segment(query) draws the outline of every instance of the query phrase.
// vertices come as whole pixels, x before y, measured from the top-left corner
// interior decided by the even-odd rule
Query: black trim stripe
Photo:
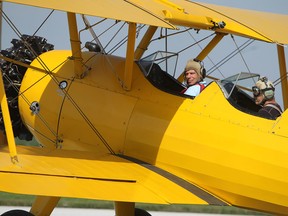
[[[185,189],[193,194],[197,196],[211,205],[215,205],[228,206],[228,204],[209,193],[196,186],[189,182],[167,171],[153,165],[149,164],[145,162],[125,155],[121,155],[117,154],[117,156],[125,159],[135,163],[148,169],[164,177],[174,183]]]
[[[118,179],[101,178],[89,177],[80,176],[68,175],[59,175],[55,174],[37,173],[24,172],[6,171],[0,170],[0,175],[1,173],[6,174],[24,175],[36,176],[53,177],[62,178],[79,179],[90,180],[105,181],[118,182],[133,183],[137,182],[134,180],[130,180],[124,179],[126,180]],[[21,178],[21,176],[18,177]]]

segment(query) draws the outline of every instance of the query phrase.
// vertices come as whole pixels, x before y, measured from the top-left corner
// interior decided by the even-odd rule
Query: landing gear
[[[11,210],[6,212],[2,214],[0,215],[2,216],[34,216],[33,214],[24,210]]]
[[[146,211],[142,209],[136,208],[135,207],[135,203],[131,202],[122,202],[116,201],[115,204],[115,212],[116,216],[153,216]]]
[[[146,211],[142,209],[136,208],[135,209],[135,216],[153,216]]]

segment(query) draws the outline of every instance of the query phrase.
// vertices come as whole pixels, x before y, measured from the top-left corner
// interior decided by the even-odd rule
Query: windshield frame
[[[225,97],[228,99],[230,98],[232,93],[235,88],[236,87],[246,92],[246,93],[252,97],[252,88],[259,79],[260,78],[260,74],[247,72],[241,72],[237,74],[231,76],[217,81],[218,84],[221,88],[224,93]],[[231,89],[231,84],[229,88],[227,87],[228,82],[229,83],[232,83],[233,85]]]

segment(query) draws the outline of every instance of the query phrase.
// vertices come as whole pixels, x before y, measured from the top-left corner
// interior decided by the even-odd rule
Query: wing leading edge
[[[106,1],[98,0],[83,0],[79,1],[63,0],[60,1],[56,0],[51,0],[47,1],[43,0],[2,0],[2,2],[8,2],[43,8],[52,9],[79,14],[83,14],[88,15],[124,21],[138,23],[167,28],[177,28],[166,21],[161,17],[156,14],[152,14],[151,12],[147,11],[143,8],[136,7],[128,1],[118,0],[104,0]],[[129,11],[129,13],[126,12]]]
[[[168,28],[176,28],[176,25],[202,29],[209,29],[215,31],[247,37],[274,43],[288,44],[288,40],[286,36],[288,33],[288,29],[285,27],[288,20],[288,16],[286,15],[240,9],[190,1],[180,0],[173,0],[167,1],[161,0],[157,1],[151,0],[108,0],[104,1],[98,0],[91,1],[87,0],[78,1],[66,0],[59,1],[55,0],[46,1],[42,0],[2,0],[2,2],[8,2],[58,10],[63,11],[94,16],[143,24]],[[220,22],[224,22],[227,24],[223,29],[216,25]]]
[[[18,147],[18,152],[19,164],[13,165],[10,161],[9,154],[2,148],[0,155],[0,175],[1,181],[0,190],[15,193],[50,196],[65,197],[72,197],[94,199],[115,201],[136,202],[167,204],[204,204],[227,205],[228,204],[202,189],[190,183],[154,166],[131,159],[114,155],[107,155],[96,157],[87,152],[63,151],[55,151],[48,154],[34,147]]]

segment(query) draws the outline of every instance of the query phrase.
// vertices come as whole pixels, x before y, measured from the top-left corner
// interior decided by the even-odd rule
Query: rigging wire
[[[211,63],[215,66],[215,64],[213,60],[211,59],[209,55],[207,57]],[[193,38],[196,43],[197,41],[193,35],[192,35],[190,31],[188,31],[188,34]],[[219,68],[217,68],[218,72],[221,74],[224,79],[225,77],[222,72],[221,72]],[[203,47],[200,45],[199,41],[197,44],[201,51],[202,49],[203,51]],[[207,71],[207,75],[209,75],[211,74],[211,72],[208,74],[208,69]],[[215,34],[216,33],[212,34],[215,35]]]
[[[216,33],[213,33],[209,35],[201,39],[202,40],[194,41],[196,42],[188,46],[177,52],[179,54],[184,51],[196,45],[197,44],[198,44],[203,41],[209,38],[215,34]]]
[[[111,154],[115,154],[113,150],[101,134],[96,128],[83,111],[78,105],[73,98],[65,89],[61,89],[64,94],[69,100],[76,109],[80,115],[81,115],[84,120],[90,127],[93,131],[106,147],[110,152]],[[45,70],[46,72],[57,85],[58,87],[60,82],[57,79],[51,72],[52,71],[46,71],[50,69],[44,64],[43,66],[46,66]],[[60,140],[59,137],[57,133],[53,135],[56,137],[56,145],[58,145],[58,142],[61,142],[61,138]],[[37,57],[38,60],[38,58],[43,62],[41,58]],[[33,49],[31,48],[33,47],[29,46],[30,49]]]
[[[121,41],[112,48],[110,49],[109,54],[112,54],[116,51],[128,41],[128,36],[126,35]],[[136,31],[136,38],[139,36],[140,30],[145,26],[143,25],[138,25]]]
[[[37,35],[36,34],[42,27],[49,18],[53,13],[55,10],[54,9],[52,10],[51,11],[47,17],[46,17],[42,23],[37,29],[34,33],[33,36]]]
[[[163,37],[169,37],[179,34],[181,34],[187,31],[191,30],[191,28],[187,29],[180,31],[174,33],[168,34],[165,36],[163,36],[161,32],[160,31],[160,36],[149,41],[151,42],[148,43],[151,43],[157,40],[159,40],[163,39]]]
[[[111,38],[109,42],[108,40],[108,42],[104,48],[105,50],[109,45],[112,41],[113,41],[116,36],[121,30],[125,25],[125,21],[116,32],[112,38]],[[111,50],[107,52],[108,54]]]
[[[246,41],[241,45],[240,44],[239,49],[236,49],[231,52],[216,64],[210,69],[209,68],[209,73],[206,74],[209,75],[211,74],[220,67],[231,59],[236,55],[238,54],[238,51],[241,51],[247,47],[255,41],[256,40],[250,39]]]
[[[243,56],[241,51],[238,46],[238,44],[237,44],[235,39],[233,35],[231,35],[231,37],[236,47],[239,54],[240,54],[241,58],[243,61],[249,73],[251,73],[251,72],[246,61],[245,62],[244,56]]]
[[[239,47],[236,43],[234,38],[231,34],[232,39],[233,39],[236,46],[236,49],[229,54],[217,63],[215,64],[213,60],[209,57],[209,55],[207,56],[210,61],[213,65],[213,67],[208,70],[207,71],[207,75],[210,75],[217,70],[221,75],[224,79],[225,78],[224,74],[221,72],[219,68],[237,54],[240,53],[241,57],[249,71],[250,72],[248,65],[247,65],[241,52],[244,49],[255,41],[254,39],[250,39],[248,40]],[[195,42],[193,45],[193,47],[196,43],[202,51],[203,49],[200,44],[201,41],[197,41],[192,34],[188,30],[189,35],[192,37]],[[215,33],[209,36],[207,37],[209,37],[215,34]],[[188,46],[187,49],[189,48]],[[208,72],[209,70],[209,74]]]
[[[3,10],[1,7],[0,11],[1,9],[2,16],[8,25],[9,27],[10,25],[10,27],[19,38],[21,38],[22,33],[21,35],[21,33],[9,18]]]
[[[105,18],[101,20],[93,25],[92,26],[88,20],[85,15],[82,15],[82,20],[85,25],[85,28],[79,31],[79,38],[81,42],[80,36],[82,31],[87,30],[89,30],[91,35],[92,35],[93,39],[91,42],[95,41],[96,43],[100,48],[102,53],[105,54],[106,54],[101,42],[100,41],[98,37],[93,29],[93,27],[101,23],[107,19],[108,18]]]
[[[287,71],[285,76],[285,74],[276,79],[273,83],[275,87],[276,86],[279,85],[281,83],[283,83],[281,82],[286,80],[286,75],[287,77],[288,73]]]
[[[55,133],[44,118],[43,116],[38,113],[39,114],[37,114],[40,119],[51,133],[53,134],[53,136],[57,137],[56,131]],[[5,74],[3,74],[3,78],[9,83],[10,83],[12,87],[16,92],[20,92],[20,90],[17,86],[13,84],[13,80],[11,80],[9,76]],[[24,93],[21,93],[21,96],[26,103],[26,104],[30,106],[31,102],[22,94]],[[14,98],[11,100],[15,100],[15,98]]]
[[[59,87],[59,82],[55,76],[53,75],[51,71],[45,63],[38,55],[28,42],[22,38],[22,35],[15,25],[12,22],[6,15],[7,14],[2,13],[5,18],[4,18],[8,24],[23,42],[27,49],[32,53],[35,58],[43,68],[45,70],[46,74],[50,76],[51,80],[53,80]],[[68,93],[65,89],[61,89],[63,92],[67,97],[72,104],[83,118],[84,120],[98,137],[106,147],[111,154],[115,154],[113,150],[104,138],[96,128],[74,100]],[[54,135],[56,138],[56,146],[60,140],[58,140],[58,134],[52,131],[51,131]],[[44,119],[40,117],[40,121],[44,121]],[[50,129],[49,125],[45,125]],[[27,103],[29,103],[30,104],[28,100]]]
[[[2,14],[2,16],[7,23],[18,37],[22,40],[22,35],[20,31],[18,29],[13,23],[2,9],[1,8]],[[14,85],[12,80],[7,76],[3,76],[8,82],[12,84],[12,88],[18,92],[19,92],[19,88],[18,88]],[[41,115],[39,115],[40,118],[46,126],[55,137],[55,133],[56,134],[47,124],[47,123]],[[27,98],[23,96],[23,92],[22,94],[20,94],[24,101],[29,105],[32,103],[27,99]],[[37,56],[37,53],[35,54],[34,50],[31,50],[27,47],[30,51],[32,51],[33,55],[36,56]],[[26,43],[28,42],[24,41],[25,46],[28,44]],[[32,49],[31,46],[30,48]],[[14,99],[15,101],[15,98]]]

